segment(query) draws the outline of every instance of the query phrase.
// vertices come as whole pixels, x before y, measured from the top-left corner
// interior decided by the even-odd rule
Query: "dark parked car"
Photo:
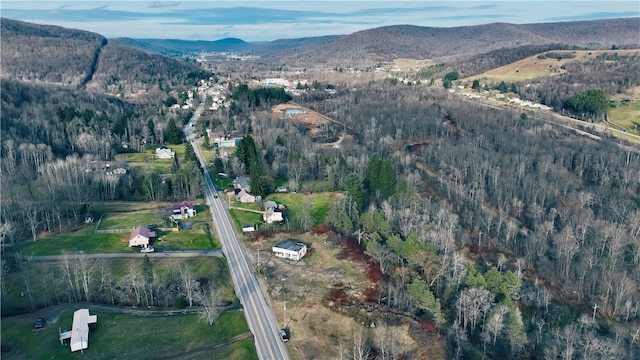
[[[281,329],[279,333],[280,336],[282,341],[285,342],[287,342],[289,340],[289,336],[287,330],[285,329]]]
[[[43,318],[39,318],[35,321],[34,326],[34,328],[39,329],[44,327],[44,323],[45,323]]]

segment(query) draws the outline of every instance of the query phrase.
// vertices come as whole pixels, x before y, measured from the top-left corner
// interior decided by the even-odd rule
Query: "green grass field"
[[[185,230],[185,231],[162,233],[154,243],[154,247],[161,249],[205,249],[220,248],[219,242],[214,238],[212,234],[208,234],[204,233],[200,230]]]
[[[307,195],[300,193],[293,194],[289,193],[285,194],[274,194],[267,196],[266,200],[272,200],[280,204],[284,204],[289,212],[294,216],[296,212],[300,211],[301,209],[307,201],[311,201],[311,214],[314,221],[314,226],[324,223],[329,207],[329,205],[334,194],[327,192],[320,193],[315,193]]]
[[[68,253],[73,253],[83,251],[86,253],[126,253],[136,251],[127,247],[127,242],[122,242],[121,239],[125,235],[128,241],[129,233],[119,234],[94,234],[95,225],[91,224],[85,226],[77,231],[49,236],[41,239],[35,242],[28,242],[19,244],[16,248],[15,252],[20,252],[26,255],[59,255],[64,251]]]
[[[74,312],[68,311],[63,313],[57,322],[46,324],[45,329],[33,330],[34,315],[25,315],[2,318],[2,357],[9,359],[115,359],[119,358],[142,359],[168,358],[182,356],[202,350],[249,331],[242,311],[231,311],[221,314],[217,324],[210,326],[198,320],[198,315],[146,317],[90,311],[91,314],[98,314],[97,329],[89,333],[89,348],[81,352],[71,353],[68,345],[63,347],[58,340],[58,328],[70,329]],[[213,349],[209,358],[241,359],[258,359],[251,338],[219,348]]]
[[[262,214],[251,212],[234,209],[230,209],[230,214],[234,222],[236,229],[238,233],[242,233],[242,224],[262,224],[263,222],[262,218]]]
[[[632,134],[640,134],[640,100],[632,103],[622,103],[617,106],[610,107],[607,111],[609,121],[614,124],[622,127]]]
[[[162,224],[165,220],[165,218],[161,217],[162,211],[157,212],[149,210],[140,211],[123,213],[106,213],[103,215],[97,230],[122,229],[132,229],[140,225],[155,224]],[[168,210],[166,212],[168,215]]]
[[[155,159],[155,150],[161,145],[146,145],[144,152],[119,154],[117,160],[126,162],[131,166],[148,170],[157,171],[162,174],[167,174],[171,173],[171,168],[173,163],[173,159]],[[179,145],[163,145],[175,152],[180,159],[185,154],[185,144],[181,144]]]

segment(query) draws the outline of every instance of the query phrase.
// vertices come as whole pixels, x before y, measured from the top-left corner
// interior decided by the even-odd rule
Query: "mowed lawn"
[[[609,107],[607,114],[609,121],[614,124],[622,127],[632,134],[640,134],[640,100],[635,102],[625,102],[618,105]],[[637,125],[637,131],[635,130]]]
[[[235,209],[230,209],[229,212],[234,222],[234,224],[238,233],[242,233],[242,224],[250,224],[254,225],[263,223],[262,214],[246,211]]]
[[[58,337],[58,329],[70,329],[72,323],[73,311],[65,311],[54,323],[47,323],[43,329],[37,330],[33,329],[34,314],[2,318],[2,357],[10,359],[152,359],[177,357],[209,349],[206,353],[207,358],[242,359],[257,359],[257,355],[251,338],[220,347],[214,346],[229,339],[249,332],[243,312],[236,310],[222,313],[217,323],[211,326],[199,320],[197,315],[157,316],[138,316],[92,311],[89,306],[90,314],[96,314],[98,319],[96,330],[89,332],[89,348],[81,352],[71,353],[69,346],[61,346]]]
[[[29,241],[18,245],[15,251],[28,255],[60,255],[64,252],[69,253],[127,253],[140,251],[136,248],[128,248],[128,241],[130,232],[107,234],[95,234],[96,224],[88,224],[74,231],[57,234],[47,234],[40,236],[36,242]],[[220,248],[219,242],[215,236],[215,232],[211,225],[209,209],[203,206],[201,215],[204,220],[200,220],[194,225],[193,230],[187,230],[176,232],[167,232],[157,231],[158,239],[152,246],[162,249],[209,249]],[[140,225],[158,224],[162,223],[157,211],[147,210],[125,213],[113,213],[105,214],[99,226],[99,230],[114,229],[132,229]]]
[[[35,242],[28,242],[20,244],[16,249],[16,252],[20,252],[26,255],[60,255],[64,252],[69,253],[76,253],[82,251],[86,253],[126,253],[134,251],[128,247],[128,239],[129,233],[103,234],[94,234],[95,224],[89,224],[76,231],[54,235],[39,239]],[[125,236],[127,241],[121,241]]]
[[[158,239],[154,242],[153,246],[158,249],[206,249],[219,248],[221,247],[219,242],[213,235],[213,229],[208,230],[211,233],[206,233],[196,224],[195,230],[187,230],[175,232],[160,233]]]
[[[126,162],[131,166],[142,168],[149,170],[156,171],[162,174],[167,174],[171,173],[171,167],[173,163],[173,159],[155,159],[155,152],[158,147],[163,146],[171,149],[180,158],[185,154],[185,144],[180,144],[178,145],[146,145],[144,152],[128,153],[119,154],[117,160]]]
[[[101,218],[100,223],[97,227],[97,230],[128,229],[132,229],[138,226],[145,226],[149,224],[162,224],[165,220],[157,212],[149,210],[145,210],[143,211],[121,213],[105,213]]]
[[[294,216],[303,209],[306,204],[310,204],[311,208],[310,210],[313,220],[314,226],[324,223],[329,209],[329,204],[336,193],[328,192],[312,193],[313,194],[296,193],[274,194],[267,196],[266,200],[272,200],[279,204],[284,204],[291,216]]]

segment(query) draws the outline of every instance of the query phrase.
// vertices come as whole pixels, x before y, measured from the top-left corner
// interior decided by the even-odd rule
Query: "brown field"
[[[304,123],[311,130],[329,122],[326,118],[315,112],[294,103],[287,103],[274,106],[271,110],[273,114],[288,118]],[[299,109],[307,111],[303,114],[296,114],[290,115],[286,114],[286,110],[290,110],[292,109]]]
[[[389,319],[389,315],[377,310],[370,298],[377,288],[371,279],[375,277],[377,265],[372,268],[364,259],[369,258],[357,250],[344,248],[344,242],[329,234],[316,235],[306,234],[280,234],[270,237],[255,235],[251,241],[245,242],[252,263],[257,264],[258,249],[260,249],[260,283],[268,295],[268,299],[280,327],[289,327],[292,339],[286,345],[292,359],[316,359],[339,358],[338,349],[341,342],[348,349],[354,334],[365,333],[377,340],[376,331],[381,325],[381,317]],[[404,350],[414,355],[416,359],[445,359],[444,341],[432,329],[428,330],[409,318],[395,317],[392,325],[385,330],[397,332]],[[291,237],[310,245],[310,251],[299,263],[272,256],[271,248],[279,239]]]
[[[559,60],[555,58],[551,58],[539,59],[537,55],[494,69],[478,75],[462,79],[463,82],[471,82],[477,79],[483,82],[498,82],[502,81],[509,82],[514,82],[542,77],[555,76],[561,75],[566,73],[562,66],[571,62],[583,62],[591,60],[602,54],[615,52],[619,54],[628,55],[640,53],[639,49],[633,50],[579,50],[573,51],[569,50],[555,51],[551,51],[554,53],[575,55],[575,58],[562,58]]]
[[[433,65],[433,61],[426,59],[424,60],[416,59],[398,58],[393,60],[391,67],[394,69],[403,70],[407,70],[418,71],[423,68],[428,66]]]

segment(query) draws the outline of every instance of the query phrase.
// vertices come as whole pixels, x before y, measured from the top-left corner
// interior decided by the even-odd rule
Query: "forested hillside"
[[[1,18],[0,23],[2,35],[1,39],[2,55],[2,78],[40,84],[45,83],[74,87],[78,87],[91,79],[101,50],[107,43],[107,39],[97,34],[84,31],[73,30],[55,26],[39,25]]]
[[[615,45],[619,48],[640,48],[640,41],[637,35],[640,30],[640,18],[622,18],[617,19],[521,25],[502,23],[496,23],[484,25],[444,28],[424,27],[405,25],[387,26],[361,31],[341,37],[325,45],[274,54],[270,56],[279,61],[286,60],[309,64],[325,64],[332,66],[349,64],[362,69],[393,58],[408,58],[431,59],[437,62],[449,62],[453,60],[474,59],[480,62],[482,55],[499,49],[558,44],[563,46],[590,49],[608,49]]]
[[[2,19],[2,79],[1,100],[2,112],[0,120],[2,135],[2,204],[1,209],[3,241],[9,243],[34,236],[42,230],[59,231],[78,220],[80,207],[93,200],[110,200],[148,197],[139,182],[147,176],[152,181],[161,182],[158,174],[137,173],[133,168],[125,174],[115,175],[104,169],[118,154],[143,150],[146,144],[181,143],[181,132],[178,128],[191,116],[191,110],[181,108],[189,98],[188,94],[200,80],[208,80],[214,75],[202,70],[195,64],[147,53],[117,44],[111,44],[102,36],[87,32]],[[189,179],[194,176],[189,169]]]

